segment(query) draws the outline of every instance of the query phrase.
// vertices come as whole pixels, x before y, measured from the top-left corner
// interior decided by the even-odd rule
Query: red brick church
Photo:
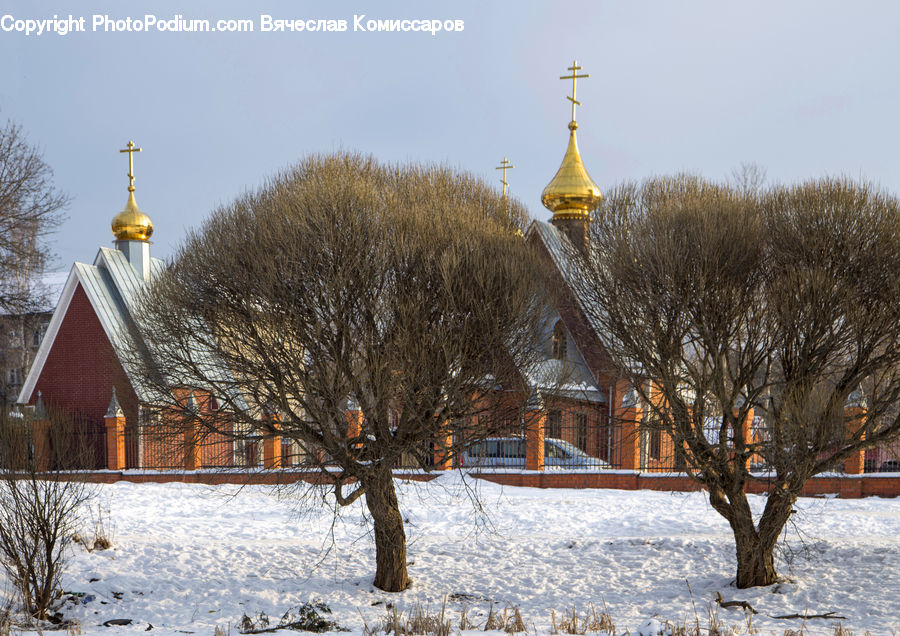
[[[18,403],[34,406],[38,415],[54,409],[71,415],[95,442],[97,468],[158,468],[172,466],[195,468],[205,465],[282,465],[290,462],[291,449],[267,439],[213,455],[185,448],[153,449],[145,432],[153,423],[153,398],[137,373],[130,369],[124,347],[126,333],[132,324],[137,292],[166,265],[150,255],[151,218],[139,209],[135,197],[132,154],[141,150],[128,142],[129,178],[127,205],[113,219],[114,248],[101,247],[92,264],[74,263],[36,358],[22,386]],[[566,465],[559,457],[545,459],[544,453],[563,453],[559,448],[577,449],[582,457],[592,458],[590,465],[634,469],[650,467],[667,453],[659,436],[636,443],[627,442],[636,436],[611,424],[621,420],[621,409],[638,409],[634,394],[626,395],[627,387],[618,381],[598,332],[573,289],[571,277],[577,270],[574,255],[589,248],[587,230],[590,213],[599,203],[602,195],[584,166],[577,146],[574,91],[579,66],[572,66],[573,95],[568,144],[560,168],[542,194],[542,203],[554,214],[549,223],[533,222],[525,238],[541,254],[550,272],[548,293],[554,306],[546,322],[544,362],[536,377],[529,378],[531,415],[543,424],[540,437],[560,442],[551,444],[532,443],[526,467],[533,469]],[[209,400],[197,400],[205,408],[215,407]],[[562,387],[555,384],[562,373],[566,379]]]
[[[101,247],[92,264],[74,263],[44,338],[20,392],[19,403],[34,408],[36,452],[51,445],[46,438],[48,413],[61,412],[76,421],[94,452],[91,467],[117,470],[177,468],[191,470],[211,466],[284,467],[298,462],[296,449],[274,436],[245,440],[214,440],[213,445],[195,449],[187,437],[154,438],[149,432],[160,429],[153,396],[127,361],[125,338],[134,321],[137,294],[166,264],[150,255],[151,221],[134,200],[133,153],[141,150],[128,142],[129,181],[126,207],[113,218],[114,248]],[[541,337],[544,347],[541,367],[527,379],[527,394],[519,396],[524,406],[523,430],[486,441],[459,458],[471,464],[537,470],[585,469],[595,472],[616,468],[628,471],[675,471],[680,467],[671,441],[659,432],[638,428],[643,412],[635,391],[619,378],[603,346],[602,332],[592,321],[576,284],[580,255],[590,250],[588,228],[591,213],[601,202],[601,193],[582,162],[577,142],[575,84],[580,68],[575,62],[571,68],[572,107],[567,146],[559,169],[544,190],[540,201],[553,213],[549,222],[533,221],[525,238],[541,257],[548,270],[547,294],[551,301]],[[199,393],[183,397],[202,409],[215,409],[215,401]],[[360,414],[348,413],[348,421],[355,422]],[[504,159],[504,197],[508,162]],[[439,460],[435,467],[449,467],[451,463]]]
[[[129,370],[122,354],[123,341],[130,322],[134,298],[142,286],[164,267],[163,261],[150,257],[150,237],[154,230],[150,218],[139,209],[135,199],[133,172],[131,168],[126,207],[113,218],[112,229],[115,236],[115,248],[101,247],[92,264],[74,263],[34,362],[23,384],[19,399],[19,403],[36,405],[39,414],[54,409],[70,414],[80,423],[83,432],[96,437],[99,458],[105,446],[105,418],[108,412],[124,415],[126,437],[134,437],[140,425],[140,405],[151,401],[136,375]],[[122,445],[130,451],[123,463],[136,467],[141,464],[137,444]],[[127,153],[140,151],[130,142]]]

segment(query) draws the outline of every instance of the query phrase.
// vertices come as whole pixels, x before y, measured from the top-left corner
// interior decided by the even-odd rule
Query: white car
[[[526,452],[526,439],[519,437],[488,438],[472,444],[461,454],[461,463],[463,467],[494,468],[525,468]],[[557,438],[544,438],[544,466],[549,467],[592,470],[610,468],[608,462],[589,455],[571,443]]]

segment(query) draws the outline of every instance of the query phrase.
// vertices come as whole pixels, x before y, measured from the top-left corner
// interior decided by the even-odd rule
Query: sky
[[[540,192],[557,170],[567,144],[571,82],[558,80],[576,58],[590,78],[578,82],[579,145],[586,167],[602,191],[619,182],[686,170],[719,180],[746,162],[763,167],[771,184],[836,174],[869,180],[894,193],[900,192],[900,73],[899,3],[876,1],[792,1],[724,2],[720,0],[550,1],[437,0],[254,2],[217,1],[36,3],[25,0],[0,0],[0,27],[31,18],[85,17],[86,32],[34,35],[0,29],[0,119],[19,123],[54,172],[54,183],[71,197],[66,220],[50,238],[55,269],[68,269],[72,261],[91,262],[99,246],[111,244],[110,219],[126,205],[128,161],[119,151],[131,139],[144,150],[134,157],[138,206],[154,220],[152,255],[170,259],[190,228],[201,230],[209,213],[310,153],[357,150],[387,162],[433,162],[468,170],[500,185],[496,167],[505,156],[515,167],[509,174],[510,191],[541,221],[551,216],[540,204]],[[94,14],[119,19],[144,17],[253,20],[253,33],[105,32],[92,30]],[[440,33],[355,31],[354,16],[370,19],[463,20],[464,30]],[[262,17],[347,20],[346,32],[261,32]]]

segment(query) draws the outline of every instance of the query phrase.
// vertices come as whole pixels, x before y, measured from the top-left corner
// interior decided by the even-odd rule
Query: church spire
[[[577,79],[589,78],[588,74],[578,75],[580,68],[575,60],[568,70],[572,71],[571,75],[561,76],[562,81],[572,79],[572,95],[566,97],[572,104],[571,120],[568,126],[570,132],[568,145],[561,164],[556,174],[542,192],[541,201],[553,214],[552,223],[566,233],[578,249],[587,251],[587,226],[590,219],[590,211],[600,204],[602,197],[599,189],[587,172],[579,153],[576,136],[578,125],[576,119],[576,106],[582,105],[576,98]]]

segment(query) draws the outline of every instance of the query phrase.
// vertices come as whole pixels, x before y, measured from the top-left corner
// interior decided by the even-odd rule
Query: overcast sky
[[[863,177],[900,193],[900,71],[900,3],[853,1],[762,2],[680,1],[491,2],[486,0],[363,2],[39,2],[0,0],[0,14],[20,19],[73,15],[85,18],[87,33],[31,35],[0,31],[0,117],[20,123],[55,172],[55,183],[72,197],[67,220],[52,239],[57,269],[67,269],[73,260],[91,262],[99,246],[111,244],[110,220],[126,204],[127,159],[117,152],[132,138],[144,151],[135,157],[136,201],[154,222],[153,255],[169,258],[189,228],[201,226],[212,210],[308,153],[355,149],[388,161],[430,161],[467,169],[497,182],[499,161],[507,155],[516,168],[508,174],[512,194],[524,201],[535,218],[548,219],[539,194],[558,168],[567,140],[569,82],[559,80],[575,57],[591,77],[578,83],[580,147],[587,168],[602,190],[619,181],[687,170],[722,179],[744,161],[765,167],[769,180],[791,182],[823,174]],[[92,14],[140,18],[147,12],[162,20],[174,17],[254,20],[255,33],[92,33]],[[353,32],[353,16],[372,18],[464,20],[464,31],[451,33]],[[260,33],[261,13],[276,18],[347,19],[348,32]]]

